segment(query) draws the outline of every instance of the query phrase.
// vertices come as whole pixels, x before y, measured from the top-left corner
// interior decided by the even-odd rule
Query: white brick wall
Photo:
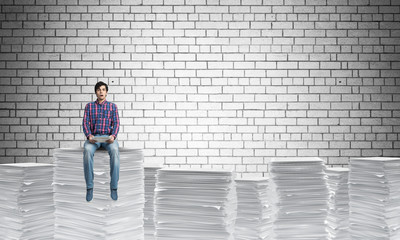
[[[81,128],[84,105],[94,99],[93,87],[97,81],[104,81],[110,84],[109,100],[119,105],[122,126],[118,137],[122,147],[144,148],[146,162],[153,163],[233,168],[240,173],[251,175],[262,175],[267,171],[270,158],[276,156],[320,156],[332,165],[345,165],[351,156],[399,156],[400,110],[400,2],[396,0],[216,0],[212,1],[176,0],[77,0],[73,1],[39,0],[34,1],[4,0],[0,2],[0,162],[51,162],[54,148],[83,146],[84,137]]]

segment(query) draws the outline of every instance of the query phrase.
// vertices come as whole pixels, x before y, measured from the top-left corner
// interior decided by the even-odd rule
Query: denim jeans
[[[112,189],[118,189],[119,173],[120,164],[119,145],[116,139],[112,144],[106,143],[101,143],[97,142],[94,144],[90,143],[87,139],[84,146],[83,160],[85,180],[87,189],[93,188],[93,181],[94,177],[93,170],[93,160],[95,151],[99,148],[102,147],[108,151],[110,158],[110,174],[111,178],[110,187]],[[106,137],[109,135],[95,135],[98,136]]]

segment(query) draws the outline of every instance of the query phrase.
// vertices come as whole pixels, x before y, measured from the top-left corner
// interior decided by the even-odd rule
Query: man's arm
[[[83,131],[87,139],[93,138],[93,137],[90,126],[90,113],[89,104],[87,104],[85,108],[84,114],[83,121],[82,125]]]
[[[118,105],[114,104],[115,110],[113,115],[113,119],[112,123],[113,129],[111,136],[115,139],[116,139],[119,131],[120,123],[118,111],[117,106]]]

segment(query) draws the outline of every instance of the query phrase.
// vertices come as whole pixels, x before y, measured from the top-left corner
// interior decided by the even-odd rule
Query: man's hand
[[[95,140],[93,135],[90,135],[89,138],[89,142],[93,144],[97,143],[96,142],[96,140]]]
[[[114,141],[114,136],[110,136],[110,137],[106,142],[110,144],[112,144]]]

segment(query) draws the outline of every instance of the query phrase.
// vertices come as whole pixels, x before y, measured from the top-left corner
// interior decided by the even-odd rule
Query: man
[[[95,93],[97,97],[97,101],[88,103],[85,108],[83,120],[83,130],[87,140],[85,141],[83,157],[84,171],[87,191],[86,194],[86,199],[89,203],[93,198],[93,180],[94,176],[93,171],[93,159],[95,151],[100,147],[104,148],[108,151],[110,158],[110,174],[111,178],[110,187],[110,195],[113,200],[118,200],[118,195],[117,193],[119,177],[119,165],[120,161],[119,156],[119,146],[117,140],[116,140],[120,125],[118,112],[116,104],[106,101],[108,91],[108,87],[106,83],[100,81],[95,86]],[[108,137],[107,142],[98,142],[95,137]]]

